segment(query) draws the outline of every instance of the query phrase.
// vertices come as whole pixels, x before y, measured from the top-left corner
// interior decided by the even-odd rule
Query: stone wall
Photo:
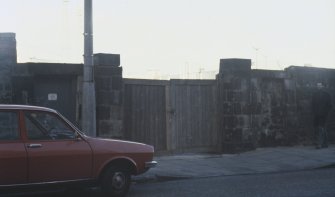
[[[256,70],[252,71],[251,86],[251,90],[252,94],[251,99],[251,109],[252,107],[251,115],[252,119],[251,126],[256,136],[255,145],[260,146],[292,145],[298,143],[299,140],[297,134],[297,124],[296,126],[297,118],[296,109],[297,109],[295,96],[294,93],[294,89],[292,79],[287,78],[287,74],[282,71],[274,71]]]
[[[304,67],[292,66],[284,70],[288,76],[294,80],[296,101],[297,108],[296,111],[298,119],[296,124],[298,128],[297,134],[301,140],[299,140],[309,144],[314,134],[312,113],[311,112],[311,99],[313,94],[317,89],[316,84],[320,82],[325,85],[325,90],[331,95],[332,99],[332,103],[333,108],[331,112],[328,117],[327,124],[327,128],[329,132],[329,137],[331,142],[335,143],[335,69],[316,68],[310,67]]]
[[[316,85],[319,81],[326,85],[326,90],[332,95],[334,108],[335,90],[335,69],[329,69],[291,66],[283,71],[259,70],[251,70],[251,61],[244,59],[222,59],[220,62],[220,72],[217,76],[219,117],[218,126],[219,130],[222,134],[223,142],[223,151],[228,152],[235,152],[262,146],[272,146],[306,144],[313,144],[314,138],[314,133],[311,109],[310,105],[313,92],[316,91]],[[333,109],[330,115],[327,123],[330,139],[333,143],[335,139],[335,114]]]
[[[256,147],[305,144],[313,144],[314,135],[310,103],[313,94],[316,90],[316,84],[320,82],[326,85],[325,89],[332,95],[334,109],[335,107],[335,69],[291,66],[282,71],[264,70],[251,70],[251,59],[221,59],[220,64],[220,71],[217,77],[215,86],[217,94],[215,106],[217,106],[217,124],[214,130],[216,136],[220,136],[221,150],[227,152],[233,152],[251,149]],[[14,33],[0,33],[0,103],[31,104],[36,104],[36,87],[39,83],[41,77],[46,81],[49,76],[55,79],[72,78],[75,83],[70,85],[74,87],[76,102],[75,118],[79,123],[81,111],[82,64],[16,63],[16,42]],[[98,136],[110,138],[125,138],[123,126],[123,108],[124,90],[122,74],[122,67],[120,67],[120,54],[94,54],[95,66],[95,72],[97,108],[97,124]],[[335,110],[333,109],[327,122],[327,126],[331,143],[335,141]],[[188,111],[185,107],[181,110]],[[201,124],[211,124],[205,122]]]

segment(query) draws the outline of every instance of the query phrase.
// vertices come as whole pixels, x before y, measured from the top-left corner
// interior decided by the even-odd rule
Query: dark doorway
[[[54,109],[58,111],[73,123],[76,123],[76,89],[77,81],[75,76],[35,76],[34,81],[34,90],[33,101],[34,105],[47,107]]]

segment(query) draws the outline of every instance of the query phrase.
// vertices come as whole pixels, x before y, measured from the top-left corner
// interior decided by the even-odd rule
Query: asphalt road
[[[286,173],[264,174],[253,175],[231,176],[214,177],[197,179],[192,179],[146,183],[136,183],[132,184],[128,197],[153,197],[188,196],[192,197],[197,196],[244,197],[330,197],[335,197],[335,169],[333,168],[308,171],[303,171]],[[40,197],[44,196],[55,197],[76,196],[89,197],[101,197],[102,195],[97,190],[77,191],[69,193],[60,192],[56,193],[25,195],[20,195],[20,197]]]
[[[134,185],[130,191],[129,196],[134,197],[155,197],[181,196],[185,197],[190,196],[200,196],[241,197],[323,197],[335,197],[335,168],[319,170],[272,174],[247,175],[241,176],[229,176],[209,178],[175,181],[156,183],[150,183]]]

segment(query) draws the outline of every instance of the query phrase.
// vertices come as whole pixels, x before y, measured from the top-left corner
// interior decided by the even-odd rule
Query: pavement
[[[244,175],[266,173],[276,173],[296,171],[309,170],[320,168],[335,166],[335,145],[332,145],[327,148],[321,149],[317,149],[313,146],[276,147],[274,148],[259,148],[255,150],[238,154],[187,154],[164,156],[160,156],[153,158],[159,163],[156,167],[141,175],[133,177],[134,182],[160,181],[167,180],[194,178],[214,177],[221,176]]]

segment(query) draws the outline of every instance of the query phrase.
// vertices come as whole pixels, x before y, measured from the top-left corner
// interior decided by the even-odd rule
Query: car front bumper
[[[157,162],[155,161],[151,161],[149,162],[145,162],[145,168],[149,168],[147,169],[152,168],[157,166]]]

